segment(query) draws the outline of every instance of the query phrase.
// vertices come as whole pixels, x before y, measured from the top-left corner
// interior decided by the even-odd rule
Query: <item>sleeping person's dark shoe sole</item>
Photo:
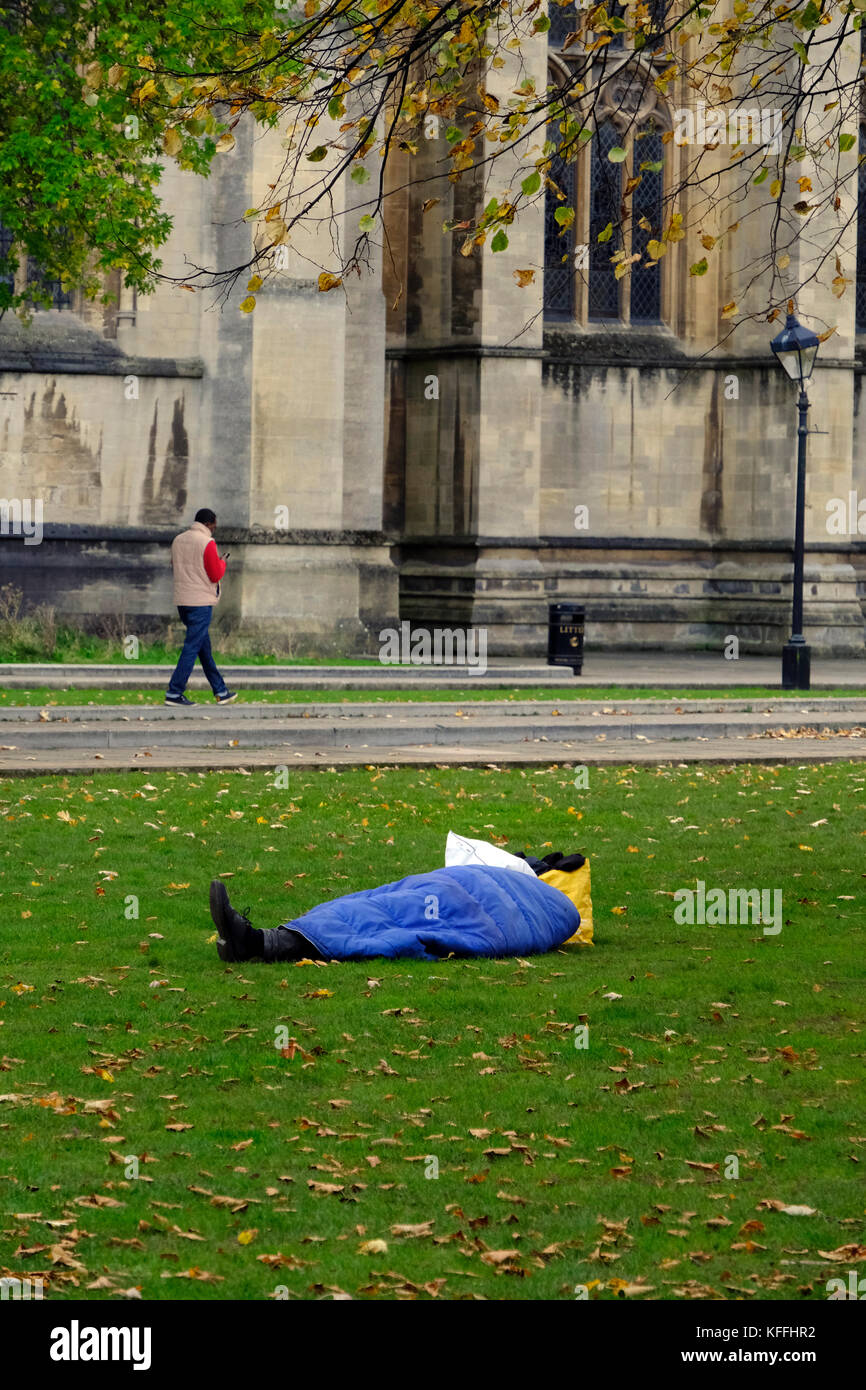
[[[217,950],[220,959],[226,962],[234,962],[237,958],[235,953],[229,916],[231,909],[227,891],[224,884],[219,880],[215,880],[210,883],[209,902],[211,917],[217,929]]]
[[[254,930],[246,915],[237,911],[231,905],[225,885],[219,880],[213,880],[210,885],[209,902],[212,919],[217,929],[217,950],[220,959],[228,963],[251,960],[261,956],[261,933]]]

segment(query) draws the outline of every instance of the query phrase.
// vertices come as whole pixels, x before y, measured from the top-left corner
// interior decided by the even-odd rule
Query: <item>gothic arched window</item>
[[[48,305],[42,297],[32,307],[39,308],[69,309],[73,307],[74,297],[72,292],[64,288],[60,280],[47,280],[39,264],[30,257],[19,253],[13,260],[13,264],[17,261],[19,265],[17,272],[11,269],[10,260],[14,239],[12,232],[0,222],[0,281],[5,291],[4,298],[14,296],[16,281],[20,289],[25,285],[36,289],[38,295],[48,297]]]
[[[14,274],[8,264],[8,258],[12,248],[13,234],[0,222],[0,283],[6,287],[10,295],[14,292]]]
[[[551,162],[549,176],[559,193],[548,185],[545,202],[544,255],[544,312],[551,318],[573,318],[575,311],[575,271],[573,227],[564,229],[556,220],[556,211],[560,208],[574,208],[576,186],[575,165],[555,156]],[[550,129],[549,138],[556,142],[559,134],[558,126],[554,124]]]
[[[549,8],[550,26],[548,32],[548,43],[551,48],[560,49],[568,34],[575,31],[577,26],[577,5],[573,3],[564,6],[551,4]]]
[[[625,130],[609,116],[598,126],[580,157],[580,173],[555,158],[550,175],[558,191],[548,188],[545,212],[545,260],[544,309],[548,319],[580,319],[588,322],[645,325],[662,323],[662,279],[665,263],[650,265],[645,255],[648,240],[661,237],[663,218],[663,171],[661,167],[663,155],[662,128],[650,117],[635,128]],[[575,208],[574,226],[565,234],[556,220],[556,209],[569,205]],[[639,256],[622,278],[616,278],[617,252],[628,258]],[[627,177],[640,179],[625,203],[627,216],[623,219],[624,188]],[[627,150],[625,160],[611,161],[608,154],[616,148]],[[551,140],[558,138],[558,127],[551,128]]]
[[[549,47],[560,50],[568,34],[576,31],[579,23],[579,14],[594,10],[605,11],[610,19],[626,20],[627,5],[619,0],[579,0],[573,0],[569,5],[550,4],[549,9],[550,26],[548,32]],[[670,0],[646,0],[651,23],[646,37],[651,40],[664,32]],[[622,51],[625,46],[625,31],[612,31],[610,35],[610,42],[598,51]]]
[[[632,254],[645,252],[648,241],[660,233],[663,216],[663,170],[644,169],[641,175],[641,182],[632,195]],[[649,267],[644,261],[633,265],[630,277],[630,322],[635,323],[657,323],[661,321],[661,266]],[[636,165],[661,163],[663,155],[662,132],[651,125],[638,133],[634,143]]]
[[[605,10],[610,18],[624,18],[627,7],[616,0],[608,0],[607,5],[601,0],[596,4],[591,0],[577,0],[563,7],[552,3],[549,7],[550,26],[548,32],[548,43],[551,48],[561,49],[568,34],[576,31],[580,22],[580,14],[592,10]],[[603,46],[610,50],[621,50],[624,45],[624,36],[622,32],[613,32],[610,37],[610,43]],[[666,0],[655,0],[659,4],[666,4]]]
[[[28,286],[35,287],[38,293],[46,295],[50,302],[47,306],[43,301],[39,303],[38,308],[48,307],[59,310],[72,308],[73,298],[72,292],[64,288],[60,279],[50,280],[46,278],[42,269],[36,262],[28,257],[26,271],[26,281]]]
[[[623,246],[619,228],[622,181],[621,166],[610,161],[608,157],[609,151],[619,145],[620,137],[616,128],[609,119],[597,131],[591,144],[590,204],[588,251],[588,319],[593,320],[617,320],[621,317],[620,300],[620,287],[611,258]],[[600,243],[598,238],[607,234],[608,238]]]

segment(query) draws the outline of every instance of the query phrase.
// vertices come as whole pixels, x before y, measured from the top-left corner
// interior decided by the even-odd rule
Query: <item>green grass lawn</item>
[[[35,646],[17,645],[13,642],[0,640],[0,663],[77,664],[86,669],[88,665],[114,665],[120,670],[129,670],[132,661],[124,658],[120,643],[72,631],[66,641],[59,643],[51,653],[43,652]],[[254,652],[238,654],[220,651],[220,664],[227,666],[280,666],[295,667],[322,666],[377,667],[379,663],[377,656],[345,657],[296,657],[283,654]],[[143,665],[164,664],[174,667],[177,661],[182,641],[170,645],[160,642],[142,642],[139,649],[138,663]],[[219,638],[215,632],[214,643]]]
[[[537,687],[514,689],[482,689],[478,688],[397,690],[313,690],[309,688],[282,690],[239,690],[237,703],[387,703],[501,701],[519,703],[529,701],[568,701],[691,700],[700,699],[731,700],[754,699],[764,702],[783,698],[805,703],[824,698],[866,698],[866,689],[832,689],[803,692],[748,686],[714,690],[691,688],[679,690],[657,687],[568,686],[555,688]],[[164,698],[163,690],[136,690],[72,688],[54,689],[41,687],[30,689],[0,689],[0,708],[22,706],[103,705],[162,706]],[[191,688],[190,697],[207,708],[214,703],[209,691]]]
[[[288,790],[277,790],[273,773],[129,774],[0,781],[0,906],[0,1272],[49,1276],[48,1297],[112,1298],[134,1288],[146,1299],[315,1297],[338,1290],[359,1298],[573,1299],[580,1284],[595,1297],[825,1299],[827,1278],[846,1275],[864,1238],[863,984],[866,773],[862,762],[801,767],[591,769],[589,791],[576,791],[569,769],[291,769]],[[591,856],[596,944],[521,960],[222,966],[207,911],[207,882],[219,872],[258,927],[293,918],[320,900],[440,864],[448,827],[523,850],[582,849]],[[784,926],[777,936],[753,926],[677,926],[671,894],[700,878],[709,886],[781,888]],[[588,1048],[576,1048],[575,1025],[588,1025]]]
[[[116,631],[110,636],[87,632],[73,622],[63,620],[49,604],[24,612],[24,594],[10,585],[0,586],[0,663],[20,663],[24,662],[94,664],[114,663],[127,668],[129,663],[124,646],[128,633],[134,636],[135,622],[130,618],[112,623]],[[226,633],[218,623],[213,633],[215,643],[220,645],[220,662],[228,666],[243,664],[265,666],[349,665],[354,666],[378,665],[377,657],[290,656],[273,651],[248,651],[243,638],[234,632]],[[163,624],[163,637],[157,636],[154,631],[138,635],[138,660],[145,664],[176,664],[184,629],[175,619],[171,625]]]

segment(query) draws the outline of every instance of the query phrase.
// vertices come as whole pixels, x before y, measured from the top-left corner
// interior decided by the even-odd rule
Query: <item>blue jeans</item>
[[[179,617],[186,627],[186,636],[179,660],[170,681],[167,693],[174,696],[182,695],[195,665],[196,657],[200,659],[203,671],[215,695],[220,695],[227,690],[225,682],[214,661],[210,642],[209,627],[213,611],[212,606],[178,606]]]

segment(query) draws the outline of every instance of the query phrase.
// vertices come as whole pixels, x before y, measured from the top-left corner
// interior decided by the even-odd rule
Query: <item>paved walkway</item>
[[[587,653],[582,676],[576,678],[569,668],[548,667],[545,663],[491,659],[484,674],[471,667],[445,666],[223,666],[223,671],[233,689],[346,690],[409,690],[465,688],[516,690],[523,687],[642,686],[676,689],[759,686],[778,691],[781,679],[781,657],[745,656],[736,661],[726,660],[721,652],[654,652]],[[15,689],[36,687],[90,689],[97,688],[165,690],[172,668],[130,662],[118,665],[62,665],[54,663],[0,664],[0,688]],[[863,660],[814,658],[812,668],[813,689],[866,689],[866,647]],[[189,684],[191,693],[208,688],[198,673]]]
[[[866,757],[866,697],[805,697],[795,699],[720,699],[604,701],[441,702],[330,704],[252,704],[221,707],[209,703],[186,709],[109,706],[0,707],[0,774],[60,772],[149,766],[174,768],[383,763],[485,764],[496,763],[567,763],[824,760]]]

